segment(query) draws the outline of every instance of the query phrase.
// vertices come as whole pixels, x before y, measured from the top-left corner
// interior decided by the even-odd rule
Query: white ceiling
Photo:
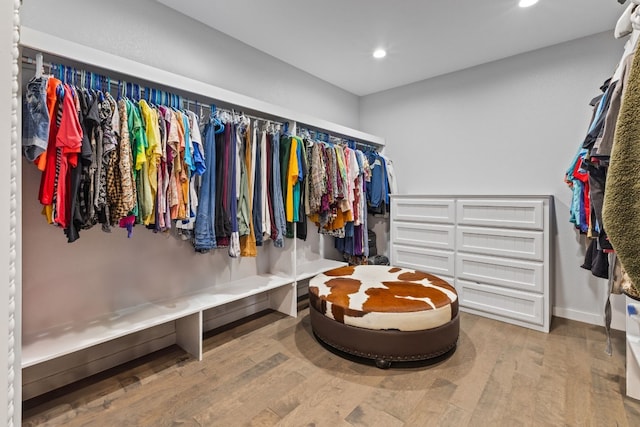
[[[625,8],[615,0],[542,0],[531,8],[518,8],[518,0],[273,0],[267,1],[245,0],[159,0],[157,1],[264,52],[357,95],[365,95],[532,50],[612,29]],[[382,60],[375,60],[371,54],[376,47],[385,47],[389,54]]]

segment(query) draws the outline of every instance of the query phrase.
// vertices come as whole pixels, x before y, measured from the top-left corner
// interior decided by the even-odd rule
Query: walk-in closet
[[[103,425],[292,426],[640,425],[640,283],[636,154],[636,104],[640,104],[640,60],[636,55],[640,25],[640,0],[490,0],[481,2],[293,1],[110,0],[11,0],[0,11],[0,91],[5,100],[0,108],[2,240],[1,343],[0,424],[11,426]]]

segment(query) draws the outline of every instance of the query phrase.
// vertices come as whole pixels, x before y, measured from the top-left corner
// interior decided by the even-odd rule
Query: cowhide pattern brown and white
[[[458,300],[455,288],[442,279],[430,274],[418,271],[388,266],[375,266],[361,265],[341,267],[316,276],[310,280],[309,286],[310,304],[322,314],[344,324],[369,329],[411,331],[430,329],[446,324],[458,315]]]

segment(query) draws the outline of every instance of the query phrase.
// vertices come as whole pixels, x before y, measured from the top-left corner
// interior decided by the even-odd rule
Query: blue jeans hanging
[[[198,196],[199,202],[195,225],[195,237],[194,246],[196,251],[205,252],[216,247],[216,241],[214,228],[215,212],[216,170],[216,157],[214,127],[211,123],[205,127],[204,145],[206,169],[202,177],[202,181],[200,191]]]
[[[284,206],[284,201],[282,192],[281,179],[280,150],[280,132],[275,132],[272,138],[272,167],[273,171],[272,178],[272,198],[273,210],[275,218],[275,222],[277,229],[277,237],[273,245],[280,248],[284,246],[284,237],[286,230],[286,220]]]
[[[25,95],[23,98],[22,121],[23,128],[22,133],[22,144],[23,154],[28,161],[33,161],[47,149],[50,121],[46,100],[46,90],[48,79],[45,77],[33,78],[27,85]]]

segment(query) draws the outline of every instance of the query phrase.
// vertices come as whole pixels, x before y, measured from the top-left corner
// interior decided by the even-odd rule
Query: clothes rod
[[[36,77],[41,77],[44,67],[48,68],[49,74],[53,74],[51,71],[61,65],[43,61],[42,54],[38,52],[35,59],[27,56],[22,56],[22,63],[36,66]],[[277,125],[284,126],[284,121],[260,117],[243,112],[241,108],[228,108],[216,106],[216,111],[226,112],[232,115],[237,114],[254,120],[272,123]],[[79,82],[82,87],[85,82],[86,76],[93,76],[100,80],[108,78],[104,75],[70,67],[64,67],[76,76],[81,76]],[[190,105],[201,110],[200,116],[202,116],[202,109],[212,109],[210,104],[182,97],[179,97],[179,102],[184,104],[184,108],[188,110]],[[111,81],[119,91],[129,83],[123,80],[113,80]],[[135,95],[139,95],[140,99],[144,99],[145,87],[136,84],[138,88]],[[170,97],[175,95],[170,92],[157,90],[159,93],[166,93]],[[111,93],[111,87],[107,86],[105,89]],[[92,85],[94,80],[89,81]],[[132,95],[127,92],[127,96]]]
[[[383,146],[380,146],[342,135],[336,135],[323,129],[319,129],[314,127],[303,124],[299,124],[300,131],[298,133],[299,136],[306,136],[303,134],[307,133],[313,139],[320,141],[323,140],[319,137],[326,135],[327,142],[331,142],[330,139],[336,139],[340,142],[347,144],[352,143],[366,150],[378,151]]]

